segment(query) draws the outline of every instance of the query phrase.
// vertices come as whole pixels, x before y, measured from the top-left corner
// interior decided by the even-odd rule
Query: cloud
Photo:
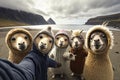
[[[0,7],[3,7],[12,9],[16,10],[20,10],[24,11],[38,14],[47,15],[47,14],[40,10],[33,7],[36,5],[36,1],[35,3],[34,0],[0,0]]]
[[[61,0],[61,2],[58,0],[54,0],[56,1],[51,0],[51,7],[50,5],[51,9],[51,12],[55,12],[55,13],[59,15],[57,16],[61,16],[61,15],[65,16],[69,15],[70,16],[79,15],[79,17],[84,16],[95,16],[99,14],[105,13],[105,11],[107,15],[108,13],[106,12],[114,13],[120,11],[120,8],[119,8],[115,6],[120,4],[120,0],[98,0],[100,1],[96,0],[90,0],[92,1],[84,0],[79,1],[81,0],[68,0],[64,1],[66,0]]]
[[[14,9],[26,11],[39,14],[44,16],[45,17],[51,17],[53,18],[57,21],[62,21],[62,19],[63,19],[68,22],[70,22],[66,20],[72,20],[76,21],[75,19],[87,18],[92,17],[103,15],[115,13],[119,13],[120,11],[120,0],[0,0],[0,6],[5,7],[6,7]],[[59,19],[61,20],[58,20]]]

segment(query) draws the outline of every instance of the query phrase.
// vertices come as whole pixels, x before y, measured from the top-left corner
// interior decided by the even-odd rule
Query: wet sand
[[[114,71],[114,80],[120,80],[120,30],[116,31],[117,30],[112,30],[114,37],[114,45],[113,49],[110,50],[110,58],[113,65]],[[8,49],[5,43],[5,37],[7,33],[9,30],[10,29],[0,29],[0,58],[4,58],[7,59],[8,55]],[[29,30],[32,34],[33,36],[40,30]],[[69,74],[65,80],[72,80],[74,79],[70,77],[70,76]],[[49,76],[48,80],[52,80],[51,77],[51,72],[47,73],[49,74]],[[60,79],[54,79],[56,80],[60,80]],[[56,32],[57,31],[53,32],[56,33]],[[68,73],[70,73],[69,70]],[[61,80],[64,80],[62,78]],[[83,35],[85,35],[84,33]]]

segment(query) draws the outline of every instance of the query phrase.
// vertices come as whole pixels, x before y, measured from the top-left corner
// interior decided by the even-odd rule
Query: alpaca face
[[[76,36],[71,38],[71,44],[72,48],[77,49],[75,48],[83,47],[84,43],[84,40],[82,36],[80,35],[81,36]]]
[[[81,34],[83,30],[71,30],[72,35],[71,33],[71,39],[70,43],[72,48],[77,49],[78,48],[82,48],[84,44],[84,39],[82,35]]]
[[[30,40],[28,36],[29,35],[27,35],[24,33],[17,33],[12,36],[11,37],[11,41],[10,39],[11,43],[11,44],[13,48],[18,50],[19,51],[23,51],[27,49],[27,47],[30,47],[28,45],[30,44]]]
[[[69,38],[68,40],[67,36],[60,34],[61,35],[57,35],[55,38],[55,43],[59,48],[63,48],[67,47],[69,43]]]
[[[46,34],[40,34],[40,36],[39,34],[35,40],[35,43],[40,52],[44,53],[42,54],[47,54],[51,49],[53,45],[53,39],[49,36]]]
[[[71,51],[67,52],[63,55],[64,58],[64,56],[69,60],[75,61],[75,57],[76,55],[72,53],[71,52]]]
[[[97,52],[103,52],[106,48],[108,43],[106,34],[102,33],[104,32],[99,32],[95,31],[97,32],[93,32],[90,37],[90,47],[92,51]]]

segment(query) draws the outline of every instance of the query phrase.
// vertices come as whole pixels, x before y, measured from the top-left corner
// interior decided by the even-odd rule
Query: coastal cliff
[[[94,18],[87,19],[89,20],[84,24],[89,25],[99,25],[106,21],[109,22],[108,25],[109,26],[111,26],[115,28],[120,28],[120,13],[115,14],[103,16],[99,16]]]

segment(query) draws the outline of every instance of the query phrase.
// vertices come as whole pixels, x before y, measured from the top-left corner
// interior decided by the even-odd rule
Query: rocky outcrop
[[[36,14],[31,13],[23,11],[14,10],[6,8],[0,7],[0,19],[4,19],[14,21],[23,23],[31,25],[36,25],[49,24],[47,22],[43,17],[43,16]]]
[[[47,21],[48,24],[56,24],[54,20],[51,18],[50,17]]]
[[[101,24],[106,21],[110,22],[108,24],[108,26],[111,26],[115,27],[120,28],[120,13],[117,14],[115,14],[103,16],[99,16],[94,18],[91,18],[84,24],[89,25],[97,25]]]

